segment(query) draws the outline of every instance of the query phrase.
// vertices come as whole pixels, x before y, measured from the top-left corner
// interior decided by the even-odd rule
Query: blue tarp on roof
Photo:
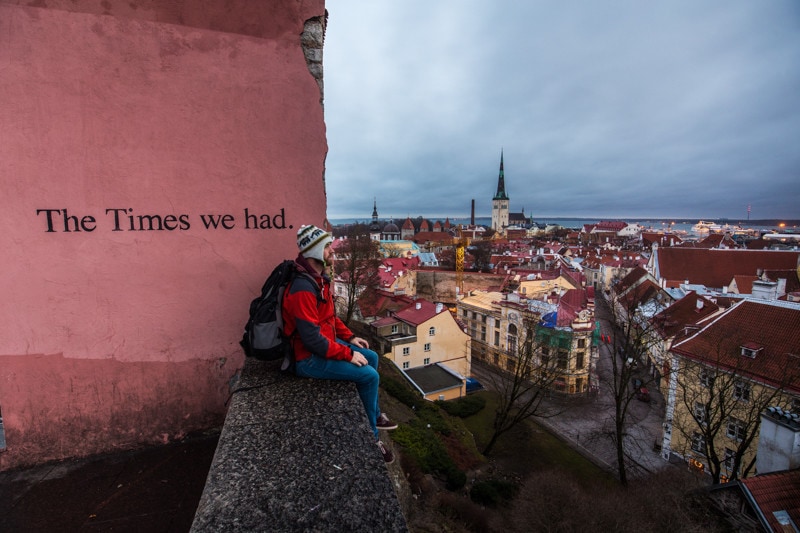
[[[548,328],[555,328],[557,324],[557,312],[551,312],[542,316],[540,322],[540,326]]]

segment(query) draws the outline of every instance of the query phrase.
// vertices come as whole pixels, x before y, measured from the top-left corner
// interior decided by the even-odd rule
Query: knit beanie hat
[[[333,241],[331,234],[313,225],[304,225],[298,230],[297,239],[298,247],[301,255],[307,258],[314,258],[324,263],[323,254],[325,246]]]

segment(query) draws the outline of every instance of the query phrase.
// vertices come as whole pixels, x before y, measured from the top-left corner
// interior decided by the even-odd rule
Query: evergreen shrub
[[[481,396],[472,395],[449,401],[438,401],[434,403],[449,414],[453,416],[457,416],[461,418],[466,418],[479,412],[486,406],[486,399]]]
[[[492,479],[478,482],[470,489],[470,498],[477,503],[491,507],[495,507],[500,504],[509,502],[516,495],[518,488],[515,484],[507,481]]]

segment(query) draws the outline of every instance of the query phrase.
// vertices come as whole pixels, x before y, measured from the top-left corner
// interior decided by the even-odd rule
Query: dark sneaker
[[[380,430],[392,430],[398,427],[396,423],[391,422],[389,418],[382,412],[377,418],[376,427]]]
[[[392,452],[386,447],[382,441],[377,441],[377,444],[383,456],[384,460],[386,464],[390,464],[394,462],[394,456]]]

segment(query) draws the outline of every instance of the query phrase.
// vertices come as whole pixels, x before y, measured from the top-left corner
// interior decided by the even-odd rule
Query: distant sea
[[[684,231],[691,234],[693,226],[697,223],[699,219],[621,218],[614,219],[608,218],[601,219],[595,218],[568,218],[552,217],[550,218],[532,219],[538,224],[552,224],[573,229],[580,229],[586,224],[593,224],[605,220],[620,220],[630,223],[637,223],[642,226],[654,230],[665,230],[670,228],[674,231]],[[764,232],[772,230],[800,232],[800,220],[782,220],[778,219],[760,220],[706,219],[702,219],[711,223],[735,225]],[[370,224],[371,218],[358,219],[352,218],[330,219],[332,225],[339,225],[359,223]],[[475,217],[476,225],[491,226],[491,217]],[[450,218],[450,223],[454,225],[470,223],[470,218]],[[446,218],[426,217],[431,222],[438,220],[443,222]],[[395,223],[400,226],[404,220],[394,219]]]

